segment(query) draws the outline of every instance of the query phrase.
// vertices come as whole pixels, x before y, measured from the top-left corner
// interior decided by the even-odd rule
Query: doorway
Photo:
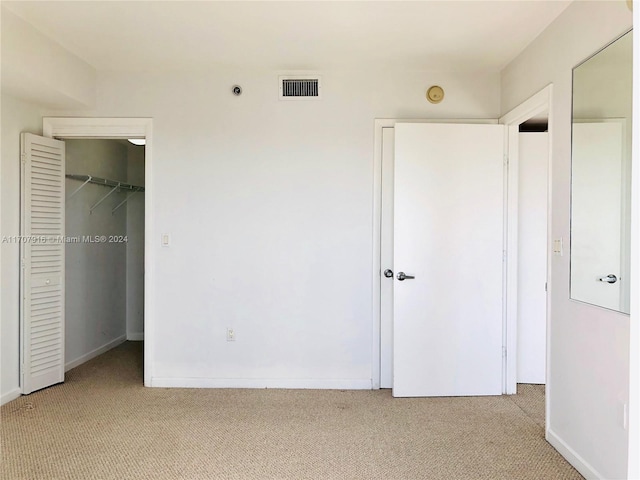
[[[546,382],[548,364],[547,359],[549,308],[547,300],[547,292],[551,291],[548,274],[551,263],[551,249],[550,226],[551,218],[550,183],[552,138],[550,133],[553,120],[552,111],[552,85],[549,85],[498,120],[507,127],[509,166],[508,173],[506,246],[508,254],[505,294],[505,344],[506,348],[505,367],[505,394],[516,394],[518,381],[523,380],[532,384],[541,384]],[[529,183],[521,193],[519,185],[530,182],[529,175],[534,175],[536,184],[532,192]],[[542,235],[538,231],[535,238],[521,238],[535,229],[544,229],[544,248]],[[545,388],[544,396],[547,412],[551,392]],[[542,133],[543,137],[533,140],[522,135]],[[524,172],[520,172],[520,159],[521,153],[527,156],[523,165]],[[543,211],[540,204],[532,207],[526,204],[533,199],[546,207]],[[528,307],[537,312],[525,318],[523,314]],[[524,257],[534,255],[536,260]],[[523,213],[523,223],[518,222]],[[544,315],[541,309],[544,301]],[[532,335],[533,341],[527,335]]]
[[[142,341],[144,336],[144,159],[144,145],[136,145],[124,139],[64,139],[66,152],[65,257],[65,372],[127,341]]]
[[[152,187],[150,183],[151,177],[152,155],[152,120],[148,118],[106,118],[44,117],[43,122],[43,130],[44,140],[51,142],[53,138],[76,139],[127,139],[131,138],[146,139],[144,150],[144,207],[146,212],[152,211]],[[144,386],[152,386],[152,372],[153,320],[153,284],[151,280],[153,273],[153,253],[150,247],[150,238],[152,230],[152,220],[150,215],[144,215],[144,239],[143,243],[144,267],[143,271],[145,280],[142,305],[144,319],[143,323],[144,333]],[[64,367],[64,351],[58,363]],[[61,325],[64,329],[64,317]],[[138,294],[137,301],[141,300]],[[24,353],[25,346],[21,349]],[[54,381],[48,384],[58,383]]]
[[[21,391],[26,394],[64,381],[65,372],[115,347],[129,338],[140,337],[144,318],[140,300],[144,295],[144,202],[128,202],[134,194],[143,192],[145,187],[132,185],[123,180],[129,177],[144,180],[144,150],[132,149],[123,141],[69,139],[65,141],[24,133],[21,137],[22,170],[21,175],[21,235],[26,241],[20,243],[21,269],[20,321],[21,339]],[[92,215],[99,207],[103,210],[109,207],[111,215]],[[73,182],[82,182],[77,189]],[[76,196],[75,202],[66,202]]]
[[[505,192],[504,205],[505,230],[504,237],[505,251],[503,305],[503,327],[502,394],[515,394],[517,390],[518,342],[518,213],[518,156],[520,125],[544,114],[547,125],[551,123],[551,100],[552,86],[548,86],[499,120],[456,120],[451,123],[500,123],[506,127],[506,142],[508,167],[505,171],[505,181],[508,186]],[[443,121],[376,119],[374,162],[374,192],[373,283],[372,388],[389,388],[393,387],[392,368],[392,319],[393,305],[385,298],[393,298],[385,289],[393,289],[393,282],[383,282],[387,274],[385,265],[392,265],[389,252],[393,252],[393,234],[383,228],[382,223],[393,224],[393,209],[385,206],[384,195],[393,195],[393,169],[384,166],[383,156],[394,152],[394,127],[396,122],[409,123],[443,123]],[[543,345],[537,347],[538,365],[542,356],[542,368],[546,370],[546,332],[542,331]],[[543,249],[545,257],[542,269],[545,276],[550,261],[549,238],[547,233]],[[546,302],[546,290],[550,288],[546,281],[539,287],[543,289],[544,315],[543,322],[546,326],[548,314]],[[550,218],[549,205],[549,190],[545,185],[546,199],[543,203],[547,222]],[[550,152],[551,138],[546,149]],[[550,165],[550,155],[546,161]],[[548,394],[546,400],[548,406]]]
[[[546,384],[546,341],[547,221],[548,159],[549,155],[548,126],[548,112],[543,112],[535,118],[521,124],[519,128],[518,189],[518,258],[517,361],[516,380],[518,384],[541,385]]]
[[[399,374],[400,364],[393,364],[393,343],[399,343],[401,331],[394,327],[394,289],[422,291],[419,297],[431,295],[440,288],[451,288],[459,293],[465,291],[483,306],[469,315],[463,303],[453,299],[445,309],[442,296],[438,314],[428,315],[419,322],[428,322],[439,316],[448,319],[432,326],[438,331],[449,329],[456,338],[455,359],[446,363],[461,374],[445,378],[467,378],[462,384],[445,381],[442,389],[422,389],[423,393],[412,391],[410,396],[420,396],[429,390],[431,395],[470,395],[499,393],[502,389],[502,220],[504,128],[494,120],[376,120],[374,199],[374,270],[373,281],[374,301],[372,383],[374,388],[394,388],[393,369]],[[418,148],[431,153],[404,165],[410,167],[435,161],[432,168],[444,176],[427,190],[442,192],[423,204],[425,216],[430,205],[442,204],[443,210],[436,209],[429,218],[442,218],[443,235],[428,235],[430,244],[441,245],[437,249],[442,258],[447,254],[452,261],[465,263],[465,251],[476,268],[486,273],[477,276],[469,264],[454,268],[445,268],[436,277],[448,277],[441,285],[432,277],[435,257],[427,262],[431,267],[422,269],[421,279],[395,282],[394,266],[394,197],[407,195],[406,189],[396,193],[394,155],[402,145],[396,144],[396,127],[412,131],[411,138],[422,146]],[[421,188],[435,176],[427,174],[409,194],[409,210],[415,210],[417,196],[430,195]],[[471,202],[481,207],[490,221],[473,226],[475,220],[481,218],[458,208]],[[490,363],[493,367],[481,370],[492,374],[474,374],[470,366],[479,363],[466,361],[472,357],[483,358],[482,363]],[[451,351],[437,341],[432,348],[444,348],[434,361],[439,364]],[[479,336],[488,335],[485,341],[474,341],[469,334],[486,321]],[[474,138],[468,145],[476,144],[479,148],[472,152],[464,150],[459,138]],[[434,341],[434,335],[410,334],[405,340],[414,339],[419,336],[425,341]],[[421,316],[435,303],[431,301],[413,311]],[[460,216],[459,222],[440,214],[447,210]],[[416,226],[424,216],[420,214],[408,224]],[[415,244],[415,234],[402,236]],[[477,246],[475,254],[463,245]],[[458,354],[464,351],[470,353],[463,359]],[[412,184],[413,173],[404,179]],[[478,249],[487,252],[486,256],[478,255]],[[405,351],[396,348],[395,357]],[[454,244],[462,247],[451,253]],[[482,277],[487,279],[486,283],[477,284]],[[480,321],[469,323],[472,316]],[[412,348],[413,355],[422,348]],[[469,226],[474,233],[465,229],[463,225]],[[422,139],[427,139],[428,145],[423,145]],[[487,265],[478,266],[486,259]],[[442,186],[451,181],[449,188]],[[415,151],[412,146],[406,153]],[[461,375],[464,369],[469,375]],[[426,282],[430,285],[417,285]]]

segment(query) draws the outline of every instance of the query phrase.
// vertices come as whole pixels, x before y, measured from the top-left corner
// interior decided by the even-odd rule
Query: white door
[[[621,276],[621,269],[622,185],[623,137],[624,132],[622,122],[573,123],[571,243],[571,298],[615,310],[621,309],[621,282],[629,281]],[[608,275],[615,275],[615,284],[604,281]]]
[[[397,123],[395,129],[394,230],[394,262],[393,397],[433,396],[498,395],[502,393],[503,271],[503,175],[504,127],[499,125],[426,124]],[[414,277],[401,280],[403,274]]]
[[[21,348],[21,387],[24,394],[64,381],[64,258],[65,246],[63,241],[65,204],[64,193],[65,167],[65,142],[23,133],[21,137],[22,168],[21,173],[21,293],[20,298]]]
[[[548,133],[544,132],[519,133],[518,176],[518,242],[517,363],[516,383],[544,384],[546,375],[546,291],[545,287],[547,275],[547,186],[549,153],[548,148]]]

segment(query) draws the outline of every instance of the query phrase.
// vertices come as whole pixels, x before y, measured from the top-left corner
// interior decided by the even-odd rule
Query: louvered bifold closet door
[[[26,394],[64,381],[64,289],[65,245],[64,241],[65,209],[64,187],[65,173],[65,142],[25,133],[21,136],[22,177],[21,182],[21,309],[21,369],[22,393]]]

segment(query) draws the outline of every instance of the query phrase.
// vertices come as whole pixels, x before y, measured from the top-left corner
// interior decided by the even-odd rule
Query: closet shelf
[[[113,193],[117,191],[118,192],[126,191],[131,192],[125,199],[112,209],[112,214],[128,201],[132,195],[138,192],[144,192],[144,187],[108,179],[88,175],[66,174],[66,178],[84,182],[68,196],[71,198],[84,188],[88,183],[110,187],[112,189],[90,208],[90,214],[96,208]]]

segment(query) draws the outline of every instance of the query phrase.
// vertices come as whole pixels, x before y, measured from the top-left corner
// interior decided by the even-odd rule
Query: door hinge
[[[506,359],[507,355],[507,351],[506,347],[503,346],[502,349],[502,355],[503,359]]]
[[[548,290],[548,284],[549,283],[545,282],[545,292],[549,291]]]
[[[27,154],[25,153],[21,153],[21,160],[24,165],[26,162]]]
[[[503,157],[503,162],[506,167],[509,165],[509,158],[508,154],[504,154]]]

